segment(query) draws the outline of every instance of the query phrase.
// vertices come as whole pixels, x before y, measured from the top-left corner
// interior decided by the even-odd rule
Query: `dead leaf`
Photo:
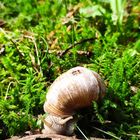
[[[49,40],[55,35],[55,31],[52,31],[48,34],[47,39]]]
[[[78,3],[80,4],[73,6],[75,7],[70,8],[68,12],[64,18],[62,18],[62,24],[64,25],[72,21],[72,22],[76,22],[74,18],[75,13],[80,9],[78,8],[80,8],[84,5],[82,3]]]
[[[130,88],[133,93],[137,93],[138,89],[136,86],[130,86]]]
[[[7,23],[3,20],[1,19],[0,19],[0,27],[1,27]]]

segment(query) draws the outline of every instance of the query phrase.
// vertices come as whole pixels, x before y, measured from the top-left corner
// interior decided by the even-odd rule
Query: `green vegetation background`
[[[140,4],[139,0],[132,1],[118,0],[111,1],[107,0],[97,0],[93,1],[89,0],[57,0],[1,0],[0,5],[0,135],[3,139],[10,136],[21,134],[28,130],[34,130],[40,127],[38,117],[39,114],[44,114],[43,109],[43,104],[45,100],[45,96],[49,87],[56,77],[65,71],[75,66],[83,66],[91,69],[99,73],[106,83],[107,91],[105,98],[98,103],[93,102],[92,111],[83,114],[85,123],[83,127],[79,121],[79,126],[87,136],[93,135],[99,137],[114,138],[110,136],[125,139],[140,139]],[[108,133],[108,135],[99,131],[94,129],[92,125]]]

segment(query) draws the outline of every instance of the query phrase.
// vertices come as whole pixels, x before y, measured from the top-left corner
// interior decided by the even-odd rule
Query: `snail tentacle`
[[[66,118],[59,121],[58,123],[62,125],[69,121],[69,120],[73,119],[73,116],[70,116]]]

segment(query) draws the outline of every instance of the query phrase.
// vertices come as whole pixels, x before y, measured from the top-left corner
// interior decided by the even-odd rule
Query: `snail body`
[[[43,133],[59,134],[66,135],[72,135],[74,130],[75,120],[75,118],[74,120],[72,116],[71,116],[64,119],[63,118],[51,115],[48,115],[45,119],[44,121],[43,119],[44,125]]]
[[[49,113],[49,114],[45,121],[47,122],[51,122],[51,124],[56,124],[56,122],[54,121],[50,121],[51,116],[56,119],[60,118],[62,119],[64,123],[59,123],[59,121],[57,121],[60,126],[60,127],[60,129],[66,129],[65,127],[71,128],[69,126],[69,122],[72,122],[73,118],[72,115],[74,115],[76,111],[77,110],[81,108],[87,107],[91,105],[93,100],[94,101],[95,101],[104,96],[105,92],[105,86],[102,80],[99,75],[95,72],[83,67],[78,66],[78,67],[73,68],[64,73],[57,78],[50,87],[50,88],[46,96],[46,101],[44,104],[44,111]],[[55,133],[62,134],[61,130],[59,131],[56,130],[55,125],[53,133]],[[66,126],[61,128],[61,125]],[[45,127],[49,127],[46,124]]]

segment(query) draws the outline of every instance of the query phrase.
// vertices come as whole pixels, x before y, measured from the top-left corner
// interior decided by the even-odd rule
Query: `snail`
[[[44,128],[43,133],[52,133],[59,134],[70,135],[73,133],[74,129],[74,124],[76,121],[74,117],[73,117],[77,110],[90,106],[92,103],[92,101],[96,101],[103,97],[105,94],[105,85],[98,73],[83,67],[78,66],[69,70],[61,75],[54,81],[50,87],[46,96],[46,100],[44,104],[44,111],[48,113],[48,116],[44,119],[43,120],[44,124]]]

